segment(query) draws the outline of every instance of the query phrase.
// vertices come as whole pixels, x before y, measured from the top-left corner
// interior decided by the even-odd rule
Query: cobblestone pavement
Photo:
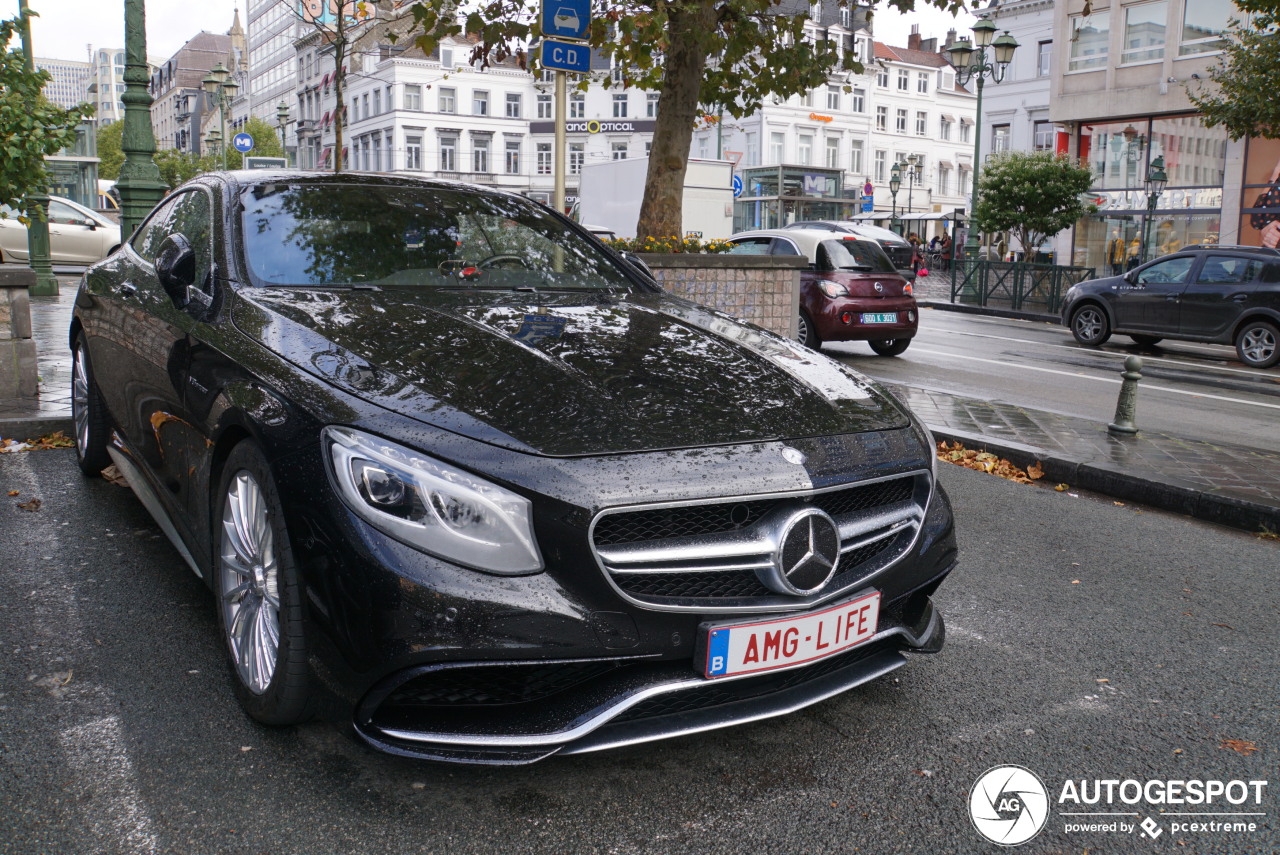
[[[899,385],[890,388],[940,436],[964,441],[970,447],[979,442],[990,450],[1026,463],[1040,459],[1049,475],[1077,486],[1255,529],[1261,524],[1280,529],[1280,451],[1192,441],[1167,434],[1143,432],[1135,437],[1114,438],[1097,422],[1010,405]],[[31,302],[41,381],[38,402],[0,402],[0,436],[26,438],[24,430],[70,429],[70,356],[66,338],[78,276],[59,276],[62,291],[58,297],[32,297]],[[933,271],[917,280],[917,298],[949,302],[950,276],[944,271]]]

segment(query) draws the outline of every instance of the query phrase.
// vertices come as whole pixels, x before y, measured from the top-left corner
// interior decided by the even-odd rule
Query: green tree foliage
[[[117,180],[124,161],[124,155],[122,149],[123,121],[117,121],[98,128],[96,135],[97,154],[100,159],[98,174],[100,178],[110,180]]]
[[[1011,152],[993,154],[982,169],[979,181],[979,200],[974,213],[974,226],[984,232],[1008,231],[1017,236],[1024,250],[1030,251],[1039,246],[1048,238],[1071,226],[1084,215],[1094,210],[1094,206],[1084,201],[1084,196],[1090,189],[1093,176],[1090,167],[1078,165],[1066,157],[1047,152]]]
[[[822,35],[806,37],[809,4],[771,0],[592,0],[588,37],[592,49],[622,70],[622,85],[661,93],[637,232],[640,238],[680,234],[683,186],[694,126],[702,116],[722,110],[735,118],[750,115],[769,97],[786,98],[831,82],[833,73],[864,70],[852,52],[838,52],[836,43]],[[457,3],[423,3],[414,5],[416,44],[430,55],[442,38],[466,34],[478,38],[469,61],[480,68],[514,56],[522,67],[538,68],[523,46],[541,39],[537,0],[485,0],[457,17]],[[954,12],[964,7],[962,0],[923,0],[923,4]],[[918,0],[876,0],[902,11],[913,10]],[[841,6],[858,12],[861,5],[849,0],[828,0],[824,7]]]
[[[92,107],[86,103],[70,109],[62,109],[43,98],[42,88],[51,77],[46,71],[27,72],[22,52],[8,49],[10,41],[21,34],[21,18],[0,21],[0,204],[7,204],[19,210],[26,209],[26,199],[30,193],[47,188],[48,181],[43,159],[76,142],[76,127],[92,113]]]
[[[1240,0],[1237,5],[1243,10],[1256,13],[1251,22],[1233,20],[1226,47],[1217,65],[1210,70],[1208,82],[1188,82],[1188,94],[1193,104],[1202,112],[1204,123],[1210,127],[1222,125],[1232,140],[1248,137],[1280,138],[1280,100],[1275,97],[1274,88],[1280,68],[1280,1]]]

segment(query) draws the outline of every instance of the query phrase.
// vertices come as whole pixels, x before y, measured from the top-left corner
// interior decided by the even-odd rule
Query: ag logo
[[[1049,812],[1049,802],[1046,788],[1038,776],[1024,767],[1013,765],[1001,765],[988,770],[977,779],[970,793],[969,810],[975,829],[990,841],[1001,845],[1012,846],[1027,842],[1038,834],[1046,823]]]

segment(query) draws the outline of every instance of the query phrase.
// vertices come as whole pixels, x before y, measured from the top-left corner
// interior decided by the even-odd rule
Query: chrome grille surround
[[[646,610],[688,612],[772,612],[805,610],[858,588],[908,554],[917,539],[933,490],[933,478],[928,470],[913,471],[810,490],[606,508],[593,518],[588,534],[591,549],[608,582],[623,599]],[[807,596],[781,595],[766,587],[760,577],[772,568],[778,547],[775,520],[808,506],[825,509],[838,525],[842,554],[834,576],[819,590]],[[733,519],[732,506],[747,505],[754,512],[737,517],[752,520],[746,525],[719,531],[618,542],[619,516],[635,514],[646,534],[656,531],[657,511],[671,511],[673,531],[683,531],[680,514],[692,514],[704,519],[706,507],[724,508],[723,519]],[[597,544],[596,532],[603,525],[610,533],[607,544]]]

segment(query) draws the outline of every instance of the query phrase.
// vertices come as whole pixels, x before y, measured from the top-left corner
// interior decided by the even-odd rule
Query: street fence
[[[1073,285],[1085,280],[1095,278],[1095,268],[978,259],[958,261],[952,268],[951,302],[1047,314],[1058,314],[1061,308],[1063,295]]]

